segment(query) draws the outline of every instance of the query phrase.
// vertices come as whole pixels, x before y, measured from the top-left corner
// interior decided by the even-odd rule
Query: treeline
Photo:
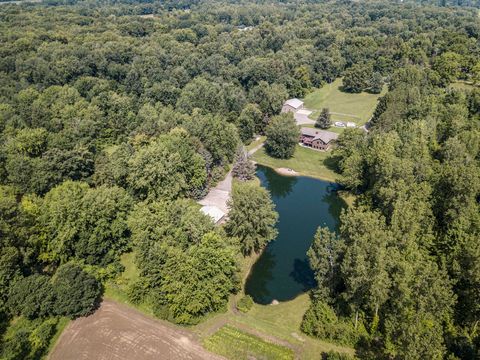
[[[308,255],[319,286],[313,293],[313,304],[305,316],[302,327],[309,334],[356,346],[361,357],[370,358],[428,359],[476,359],[480,354],[480,339],[477,328],[480,317],[480,270],[480,88],[465,91],[439,88],[430,70],[413,65],[398,71],[392,78],[389,92],[379,103],[368,134],[355,130],[347,130],[340,138],[335,154],[344,179],[343,184],[357,195],[355,206],[342,214],[340,233],[335,234],[320,228]]]

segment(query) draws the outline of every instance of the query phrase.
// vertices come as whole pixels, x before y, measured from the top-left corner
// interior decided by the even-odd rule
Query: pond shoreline
[[[337,194],[339,184],[311,177],[300,175],[292,176],[292,171],[288,171],[288,175],[284,175],[275,168],[259,165],[256,173],[262,186],[270,192],[280,218],[276,226],[279,233],[276,239],[268,244],[259,254],[255,254],[255,259],[249,263],[249,268],[245,270],[243,288],[245,294],[252,296],[256,303],[264,305],[292,300],[315,286],[314,278],[306,255],[318,226],[327,226],[332,230],[338,225],[340,210],[346,203]]]

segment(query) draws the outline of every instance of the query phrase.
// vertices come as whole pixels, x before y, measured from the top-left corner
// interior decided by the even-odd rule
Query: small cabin
[[[284,104],[283,104],[281,112],[283,113],[294,112],[294,113],[304,108],[304,102],[296,98],[295,98],[287,100]]]
[[[329,150],[338,138],[338,134],[330,131],[322,130],[314,128],[301,128],[301,132],[300,143],[311,148],[319,150]]]

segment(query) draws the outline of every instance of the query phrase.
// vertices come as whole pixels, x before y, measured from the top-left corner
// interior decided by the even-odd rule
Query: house
[[[301,128],[301,133],[300,142],[305,146],[311,147],[315,149],[322,150],[326,150],[330,149],[338,137],[338,134],[330,131],[315,129],[317,128],[306,128]]]
[[[287,100],[287,101],[283,104],[281,112],[284,113],[290,112],[294,112],[294,113],[304,108],[304,102],[296,98],[295,98]]]

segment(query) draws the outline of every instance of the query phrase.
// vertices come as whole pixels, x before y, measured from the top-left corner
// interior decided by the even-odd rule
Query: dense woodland
[[[208,314],[225,308],[229,295],[240,289],[239,260],[275,237],[276,214],[268,193],[256,184],[235,182],[229,223],[216,228],[194,203],[224,176],[233,161],[250,173],[240,178],[251,179],[251,169],[237,149],[258,134],[269,134],[268,150],[280,157],[291,157],[291,146],[274,138],[293,140],[298,135],[287,116],[277,116],[285,98],[302,97],[312,89],[344,76],[345,92],[376,91],[386,82],[390,90],[378,103],[370,132],[345,131],[334,154],[344,187],[357,195],[356,204],[342,215],[339,234],[320,228],[308,255],[318,283],[301,328],[307,334],[356,347],[359,358],[418,359],[474,359],[480,357],[480,164],[480,89],[454,90],[448,85],[457,80],[480,84],[480,21],[475,1],[432,1],[427,3],[375,1],[182,1],[108,3],[51,1],[33,5],[0,4],[0,275],[1,357],[8,359],[35,359],[44,355],[61,315],[73,318],[90,313],[98,306],[105,282],[124,271],[118,257],[133,250],[140,277],[128,292],[132,303],[149,303],[157,316],[177,323],[195,324]]]

